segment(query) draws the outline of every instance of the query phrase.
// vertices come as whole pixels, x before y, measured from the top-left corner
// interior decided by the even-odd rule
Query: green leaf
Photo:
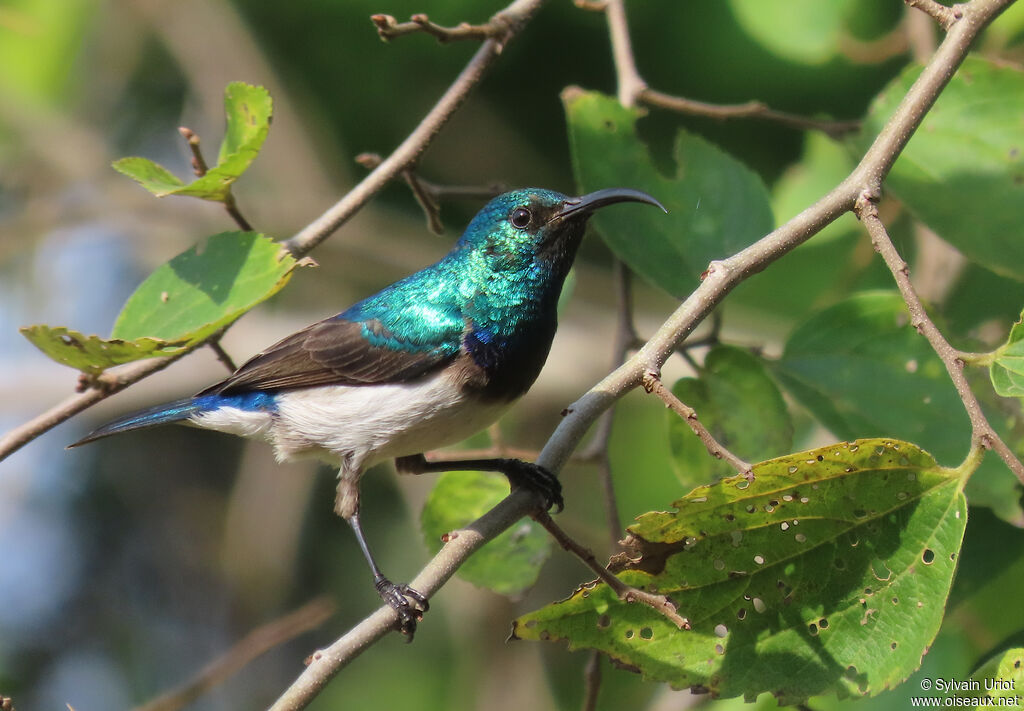
[[[968,57],[935,104],[896,162],[885,184],[918,218],[971,259],[1000,274],[1024,281],[1024,240],[1020,239],[1024,215],[1024,148],[1020,118],[1024,111],[1024,73],[1018,68],[975,57]],[[877,97],[865,121],[864,143],[876,136],[920,72],[920,67],[907,69]]]
[[[834,58],[841,45],[840,39],[844,33],[846,16],[852,4],[850,0],[832,0],[826,3],[815,0],[730,0],[729,4],[740,26],[755,40],[773,54],[794,62],[813,65],[823,64]]]
[[[127,341],[120,339],[106,339],[93,335],[88,335],[63,327],[53,327],[41,324],[21,328],[20,332],[39,349],[53,360],[91,375],[97,375],[107,368],[145,358],[172,354],[184,348],[184,343],[170,343],[159,339],[145,338]]]
[[[624,108],[614,99],[598,93],[575,89],[563,93],[576,180],[584,192],[618,186],[645,190],[660,200],[670,213],[638,207],[609,209],[598,212],[591,220],[612,250],[637,273],[677,298],[692,292],[710,261],[730,256],[771,230],[773,223],[767,192],[759,177],[736,159],[700,137],[680,130],[675,145],[676,174],[667,177],[657,170],[635,127],[641,112]]]
[[[115,161],[112,165],[117,171],[135,180],[151,193],[158,197],[175,194],[186,186],[183,182],[164,167],[144,157],[126,157]]]
[[[709,692],[720,697],[744,696],[749,700],[768,690],[786,705],[829,692],[845,695],[874,695],[903,681],[917,668],[940,626],[965,527],[967,511],[958,473],[939,467],[930,455],[911,444],[892,440],[866,440],[833,445],[764,462],[755,467],[753,483],[740,476],[698,488],[674,504],[678,511],[645,514],[631,527],[626,555],[618,559],[619,576],[630,585],[668,595],[693,627],[683,631],[647,606],[623,603],[603,583],[586,584],[569,598],[518,618],[513,633],[521,638],[568,640],[571,649],[594,648],[650,679]]]
[[[810,317],[790,334],[781,359],[775,363],[774,372],[784,386],[836,436],[843,439],[887,435],[918,442],[936,455],[939,461],[950,465],[962,460],[969,448],[970,422],[942,364],[925,340],[911,327],[904,302],[895,291],[875,291],[858,294]]]
[[[111,336],[128,340],[146,337],[193,343],[204,340],[283,288],[296,264],[296,260],[282,251],[279,244],[265,235],[248,232],[226,232],[208,238],[205,242],[180,254],[154,271],[137,289],[125,304],[114,325]]]
[[[284,287],[297,263],[289,254],[282,254],[279,244],[264,235],[244,232],[227,232],[215,236],[177,256],[154,271],[137,289],[125,304],[116,322],[110,339],[84,335],[66,328],[41,325],[20,329],[28,339],[54,360],[91,374],[97,374],[112,366],[143,358],[173,354],[202,342]]]
[[[760,359],[745,350],[729,346],[717,346],[707,354],[699,378],[682,378],[672,387],[673,393],[696,411],[700,420],[718,442],[737,455],[749,461],[763,460],[790,451],[792,444],[793,426],[784,400]],[[681,482],[690,487],[709,482],[736,472],[726,462],[712,457],[683,419],[670,410],[666,410],[674,466]]]
[[[231,186],[254,161],[268,134],[272,113],[272,100],[265,88],[232,81],[225,89],[225,109],[227,120],[225,135],[220,148],[217,165],[209,169],[206,174],[186,184],[163,167],[147,159],[139,157],[123,158],[113,163],[114,169],[134,179],[157,197],[172,195],[186,195],[214,201],[225,201],[229,196]]]
[[[509,596],[518,595],[536,582],[541,566],[550,554],[550,543],[546,532],[531,520],[525,519],[476,551],[459,570],[458,575],[469,582]],[[450,471],[441,475],[426,502],[421,517],[421,527],[428,546],[435,553],[441,548],[443,536],[452,531],[462,528],[492,508],[508,495],[508,485],[505,477],[476,471]]]
[[[971,679],[978,682],[979,690],[972,693],[966,692],[962,695],[979,700],[975,708],[991,708],[999,705],[987,703],[983,699],[1005,699],[1009,701],[1008,706],[1015,707],[1020,705],[1020,695],[1024,685],[1024,648],[1016,647],[994,656],[973,673]]]
[[[794,396],[838,438],[849,439],[887,435],[916,442],[934,454],[939,461],[948,465],[961,461],[969,451],[971,424],[942,363],[925,340],[911,327],[904,303],[895,291],[877,291],[860,293],[811,317],[790,334],[782,356],[772,369],[780,384]],[[967,492],[972,504],[990,506],[1007,521],[1021,522],[1022,515],[1019,503],[1022,488],[997,457],[986,457],[969,481]],[[998,431],[1006,431],[999,418],[990,416]]]
[[[1011,328],[1007,342],[996,351],[995,359],[990,368],[990,374],[995,391],[1000,395],[1006,397],[1024,397],[1024,323],[1024,312],[1019,320]]]

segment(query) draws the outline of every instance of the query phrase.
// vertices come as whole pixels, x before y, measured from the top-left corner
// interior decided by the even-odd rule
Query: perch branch
[[[724,260],[711,263],[704,281],[673,313],[639,351],[570,406],[536,461],[550,471],[559,472],[592,424],[617,399],[643,382],[643,375],[654,367],[659,368],[677,347],[738,283],[774,262],[852,208],[864,190],[877,188],[964,57],[979,32],[1013,0],[971,0],[888,122],[851,174],[824,197],[749,247]],[[429,596],[436,592],[474,551],[522,518],[535,511],[536,499],[528,492],[518,489],[468,527],[454,534],[410,585]],[[395,626],[398,614],[385,605],[315,656],[312,663],[274,705],[272,711],[296,711],[305,707],[334,675]]]
[[[946,339],[930,317],[911,282],[908,265],[899,254],[878,214],[876,202],[878,193],[864,192],[856,201],[855,212],[869,233],[874,249],[880,254],[890,270],[911,317],[911,325],[925,337],[943,363],[964,406],[972,426],[972,442],[974,446],[995,451],[1019,480],[1024,484],[1024,466],[989,423],[977,398],[971,388],[964,373],[965,354],[954,348]]]

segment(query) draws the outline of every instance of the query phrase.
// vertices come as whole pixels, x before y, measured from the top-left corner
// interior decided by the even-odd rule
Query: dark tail
[[[83,438],[68,446],[70,448],[89,443],[99,439],[123,432],[176,422],[185,420],[204,409],[194,398],[188,398],[157,406],[123,416],[100,427]]]

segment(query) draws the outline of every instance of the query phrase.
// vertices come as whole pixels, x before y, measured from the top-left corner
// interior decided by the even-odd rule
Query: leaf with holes
[[[696,135],[680,131],[675,142],[675,173],[668,178],[654,165],[648,149],[636,134],[639,111],[622,107],[615,99],[598,93],[572,89],[563,93],[576,180],[584,192],[620,185],[645,190],[663,202],[670,214],[638,207],[599,211],[591,220],[612,250],[638,274],[676,297],[686,297],[699,283],[699,277],[712,260],[724,258],[742,249],[772,229],[773,219],[767,191],[758,175],[724,151]]]
[[[225,110],[227,122],[225,135],[219,150],[218,163],[204,174],[187,184],[161,165],[142,157],[127,157],[114,162],[113,167],[119,172],[132,178],[157,197],[172,195],[186,195],[214,201],[225,201],[229,196],[231,186],[248,168],[255,159],[267,136],[272,114],[272,100],[266,89],[260,86],[253,86],[240,82],[231,82],[225,89]]]
[[[862,292],[814,315],[793,330],[787,340],[782,357],[774,364],[773,373],[782,385],[822,422],[837,438],[848,439],[879,436],[890,436],[914,442],[933,454],[940,463],[950,465],[960,462],[969,449],[971,428],[968,417],[940,359],[910,324],[905,304],[896,291]],[[969,482],[967,492],[972,504],[990,506],[1007,521],[1020,521],[1020,485],[998,457],[987,457]],[[1002,434],[1007,430],[1001,418],[992,420]]]
[[[648,678],[725,697],[744,696],[749,700],[768,690],[783,704],[795,704],[817,694],[874,695],[905,680],[917,667],[939,629],[968,515],[959,472],[939,467],[933,457],[910,443],[874,439],[838,444],[763,462],[754,467],[754,482],[739,476],[698,488],[674,504],[678,511],[644,514],[630,527],[626,553],[615,560],[618,576],[630,585],[668,595],[692,624],[691,631],[681,631],[649,607],[622,603],[604,584],[587,584],[567,599],[518,618],[513,631],[518,638],[568,640],[570,647],[596,649]]]
[[[971,679],[978,682],[980,692],[971,695],[977,702],[974,708],[989,708],[1002,705],[1013,707],[1020,707],[1020,689],[1024,689],[1024,648],[1018,647],[993,656],[973,673]],[[1002,702],[991,703],[988,699],[1006,699]]]
[[[762,360],[745,350],[729,346],[717,346],[708,353],[698,378],[682,378],[671,389],[677,397],[696,411],[701,422],[721,444],[737,455],[749,461],[755,461],[778,455],[791,450],[793,429],[787,407],[775,383],[767,373]],[[712,457],[684,420],[670,410],[666,410],[673,463],[678,477],[683,484],[690,487],[736,473],[728,463]]]
[[[1024,313],[1021,319],[1012,326],[1007,342],[995,352],[995,359],[990,368],[990,375],[995,391],[1000,395],[1006,397],[1024,397]]]
[[[914,215],[969,258],[1002,275],[1024,281],[1024,242],[1021,238],[1021,226],[1024,222],[1024,134],[1020,120],[1024,112],[1024,72],[1018,67],[973,56],[964,61],[897,160],[885,182],[886,189],[903,201]],[[879,94],[865,120],[863,146],[878,134],[920,73],[921,67],[910,67]]]
[[[116,322],[110,339],[84,335],[66,328],[38,325],[21,329],[26,338],[54,360],[94,375],[112,366],[144,358],[174,354],[199,344],[284,287],[297,263],[289,254],[282,255],[279,244],[264,235],[245,232],[229,232],[213,236],[162,265],[139,286],[125,304]]]
[[[525,519],[475,552],[456,574],[469,582],[505,595],[517,596],[536,582],[541,566],[550,555],[550,538],[533,520]],[[441,548],[443,536],[465,526],[488,511],[508,495],[508,482],[503,476],[474,471],[449,471],[440,476],[425,504],[421,517],[421,527],[428,546],[433,553]]]

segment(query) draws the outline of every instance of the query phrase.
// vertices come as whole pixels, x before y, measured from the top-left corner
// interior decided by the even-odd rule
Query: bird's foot
[[[421,593],[405,584],[397,584],[380,575],[375,582],[375,587],[380,597],[399,615],[399,629],[406,637],[408,642],[412,641],[416,629],[417,623],[429,609],[428,599]]]
[[[561,512],[564,508],[561,483],[554,475],[545,468],[533,463],[515,459],[507,459],[501,471],[506,475],[512,488],[524,488],[539,494],[545,502],[545,511],[556,506],[556,513]]]

